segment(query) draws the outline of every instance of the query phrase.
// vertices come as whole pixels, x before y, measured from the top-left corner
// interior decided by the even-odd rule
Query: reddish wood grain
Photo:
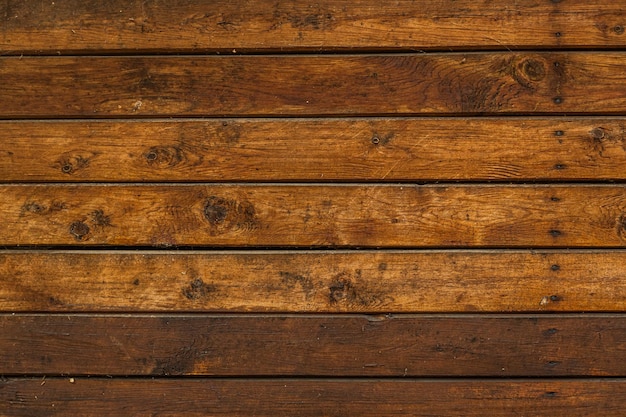
[[[84,118],[178,116],[247,116],[430,115],[540,114],[586,113],[600,115],[623,114],[626,107],[626,52],[516,53],[501,53],[363,55],[325,55],[129,57],[7,57],[0,59],[0,77],[4,85],[0,92],[0,118],[44,118],[77,117]]]
[[[418,416],[437,415],[470,417],[495,416],[499,417],[529,415],[541,417],[564,415],[575,417],[590,417],[594,416],[621,417],[626,403],[626,384],[620,379],[546,380],[416,380],[360,379],[340,380],[266,379],[262,380],[230,379],[124,379],[72,378],[35,378],[31,379],[11,379],[0,381],[0,401],[4,406],[3,415],[17,417],[38,415],[55,416],[79,415],[84,416],[101,416],[122,415],[147,416],[158,410],[159,416],[249,416],[252,410],[256,416],[291,416],[316,417],[322,415],[353,415],[379,417],[406,415]]]

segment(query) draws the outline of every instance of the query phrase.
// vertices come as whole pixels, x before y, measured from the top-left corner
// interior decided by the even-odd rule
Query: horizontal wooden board
[[[383,7],[373,0],[346,3],[333,0],[323,0],[312,3],[301,0],[287,2],[263,0],[253,2],[220,0],[210,1],[117,0],[104,2],[73,0],[52,2],[21,1],[0,3],[2,53],[98,53],[147,51],[152,52],[171,51],[194,52],[248,50],[268,50],[403,49],[489,48],[493,49],[582,47],[587,48],[622,47],[624,43],[625,7],[624,1],[578,0],[564,2],[520,0],[514,2],[496,3],[485,0],[422,0],[417,4],[408,0],[390,2]]]
[[[566,415],[572,417],[622,417],[626,402],[626,381],[613,379],[563,380],[375,380],[369,379],[329,380],[275,379],[258,380],[224,379],[157,379],[153,380],[81,378],[35,378],[31,379],[11,379],[0,381],[0,403],[4,404],[3,415],[16,417],[37,415],[56,416],[78,415],[82,416],[143,415],[176,416],[251,416],[300,416],[304,417],[331,416],[444,416],[481,417],[486,415],[505,417]]]
[[[626,52],[519,53],[497,53],[364,55],[231,56],[125,57],[7,57],[0,59],[0,79],[4,85],[0,92],[0,118],[199,116],[255,116],[378,115],[511,114],[522,113],[561,114],[565,113],[624,114],[626,106]]]
[[[626,252],[563,252],[463,251],[391,252],[387,251],[331,252],[185,252],[25,251],[0,251],[0,310],[7,312],[51,311],[56,312],[89,311],[148,312],[152,311],[225,312],[403,312],[465,312],[619,311],[626,309]]]
[[[69,181],[142,182],[195,181],[369,181],[597,180],[626,180],[625,118],[528,118],[516,119],[487,118],[473,119],[441,118],[373,119],[288,119],[103,121],[0,122],[0,182]]]
[[[0,374],[146,375],[285,376],[416,376],[626,376],[626,315],[529,315],[525,316],[471,315],[373,315],[186,315],[40,315],[0,314]]]
[[[373,186],[355,185],[102,185],[0,185],[0,213],[4,226],[0,231],[0,243],[11,246],[38,245],[131,245],[163,247],[205,245],[214,247],[253,246],[415,247],[617,247],[626,244],[626,185],[541,186],[521,185],[513,186],[477,185],[461,186],[377,185]]]

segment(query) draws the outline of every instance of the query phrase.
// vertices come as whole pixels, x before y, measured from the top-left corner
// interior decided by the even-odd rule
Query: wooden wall
[[[393,416],[623,416],[626,405],[626,38],[626,0],[488,0],[356,1],[205,0],[5,1],[0,3],[0,415],[5,416]]]

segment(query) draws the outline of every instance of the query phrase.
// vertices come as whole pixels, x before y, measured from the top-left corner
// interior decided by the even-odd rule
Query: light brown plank
[[[4,0],[0,6],[3,23],[0,27],[1,53],[99,53],[147,51],[152,52],[170,51],[195,52],[245,50],[318,50],[390,49],[394,50],[487,48],[492,49],[541,48],[593,48],[620,47],[624,46],[625,4],[622,0],[609,2],[598,0],[540,1],[523,0],[495,3],[485,0],[423,0],[418,3],[406,0],[386,3],[383,8],[378,1],[341,2],[334,0],[324,0],[312,3],[301,0],[287,2],[264,0],[252,2],[219,0],[215,1],[131,1],[116,0],[104,2],[75,0],[51,2],[17,1]]]
[[[452,118],[376,119],[300,119],[145,121],[0,122],[0,181],[92,181],[119,182],[130,181],[374,181],[593,180],[626,180],[625,119],[567,118],[462,119]]]
[[[229,252],[64,252],[0,251],[0,311],[11,312],[49,311],[56,312],[93,311],[286,312],[365,312],[374,313],[397,312],[516,312],[571,311],[605,312],[626,310],[626,252],[617,251],[607,252],[471,252],[449,251],[421,252]]]
[[[5,185],[0,187],[0,214],[4,227],[0,228],[0,241],[5,245],[146,245],[162,247],[187,245],[230,246],[432,247],[617,247],[626,244],[626,185],[597,186],[502,186],[324,185],[104,185]]]
[[[376,380],[369,379],[333,380],[273,379],[259,381],[238,379],[160,379],[152,380],[122,379],[74,378],[73,383],[67,378],[36,378],[0,380],[0,402],[6,405],[1,415],[18,417],[35,415],[58,416],[76,415],[85,416],[141,416],[156,413],[160,416],[249,416],[253,411],[255,416],[299,416],[306,417],[351,415],[383,417],[390,416],[461,416],[465,417],[500,416],[545,416],[565,415],[573,417],[622,417],[626,402],[626,384],[623,380],[601,379],[571,380]]]
[[[569,112],[597,114],[623,114],[626,107],[626,53],[622,52],[573,53],[482,53],[452,54],[284,56],[90,57],[0,58],[0,78],[4,86],[0,91],[0,118],[194,116],[209,116],[388,115],[501,114],[524,113],[561,114]]]
[[[626,376],[626,315],[537,315],[515,316],[482,315],[432,316],[427,315],[369,316],[341,315],[166,315],[150,316],[128,315],[0,315],[0,374],[147,375],[296,376],[465,376]]]

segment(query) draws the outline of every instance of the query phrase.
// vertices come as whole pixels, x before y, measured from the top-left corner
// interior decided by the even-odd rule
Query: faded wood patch
[[[0,122],[0,181],[40,182],[57,181],[67,182],[94,181],[106,182],[235,181],[437,181],[626,180],[625,119],[560,118],[418,118],[320,119],[243,119],[164,121]]]
[[[148,311],[171,312],[280,312],[284,313],[317,312],[411,313],[426,312],[581,312],[621,311],[626,307],[626,284],[622,278],[626,272],[626,252],[567,252],[563,251],[531,252],[492,251],[488,252],[435,251],[421,252],[394,251],[330,252],[160,252],[60,252],[6,251],[0,253],[0,310],[7,312],[49,311],[54,312],[143,312]]]

